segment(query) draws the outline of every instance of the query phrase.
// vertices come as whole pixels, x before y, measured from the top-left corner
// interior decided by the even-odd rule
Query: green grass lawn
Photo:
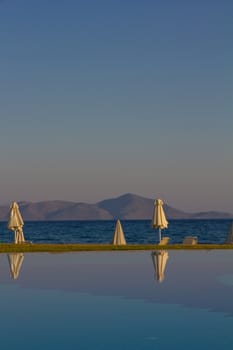
[[[32,244],[28,243],[20,244],[8,244],[2,243],[0,246],[0,253],[17,252],[65,252],[88,251],[126,251],[149,250],[160,250],[164,249],[169,250],[190,250],[229,249],[233,249],[233,244],[205,244],[187,245],[179,244],[159,245],[147,244],[145,245],[141,244],[142,245],[136,244],[119,246],[108,244]]]

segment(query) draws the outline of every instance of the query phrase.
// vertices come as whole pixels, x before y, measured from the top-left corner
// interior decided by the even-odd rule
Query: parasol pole
[[[161,241],[161,228],[159,228],[159,244]]]

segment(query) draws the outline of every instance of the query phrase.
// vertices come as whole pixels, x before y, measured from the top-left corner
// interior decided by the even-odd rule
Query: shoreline
[[[167,250],[214,250],[218,249],[226,250],[233,249],[233,244],[198,244],[194,245],[174,244],[165,245],[151,244],[141,245],[137,244],[117,246],[118,245],[104,244],[39,244],[27,243],[23,244],[5,243],[0,243],[0,253],[7,253],[16,252],[20,253],[33,252],[48,252],[46,253],[55,252],[59,253],[66,252],[78,252],[101,251],[128,251]]]

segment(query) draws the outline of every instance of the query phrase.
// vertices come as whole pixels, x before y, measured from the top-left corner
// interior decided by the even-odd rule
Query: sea
[[[106,244],[111,242],[116,224],[116,220],[110,221],[26,221],[23,227],[25,239],[34,243],[49,243],[58,244],[81,243]],[[167,236],[170,238],[169,243],[181,243],[186,236],[196,236],[199,243],[214,244],[219,244],[224,243],[231,226],[233,220],[227,219],[214,219],[206,220],[169,220],[168,228],[162,230],[162,237]],[[158,230],[151,227],[151,220],[122,220],[121,222],[127,244],[153,244],[158,243]],[[7,243],[14,241],[14,235],[12,231],[8,230],[7,226],[7,222],[0,222],[0,242]]]

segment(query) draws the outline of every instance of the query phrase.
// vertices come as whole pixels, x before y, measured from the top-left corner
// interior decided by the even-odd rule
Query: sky
[[[13,200],[20,201],[65,200],[92,203],[108,198],[117,197],[125,193],[132,193],[151,198],[161,198],[168,204],[188,212],[211,210],[233,212],[233,44],[233,2],[229,0],[117,0],[1,0],[0,5],[0,160],[1,167],[0,186],[0,203],[8,203]]]

